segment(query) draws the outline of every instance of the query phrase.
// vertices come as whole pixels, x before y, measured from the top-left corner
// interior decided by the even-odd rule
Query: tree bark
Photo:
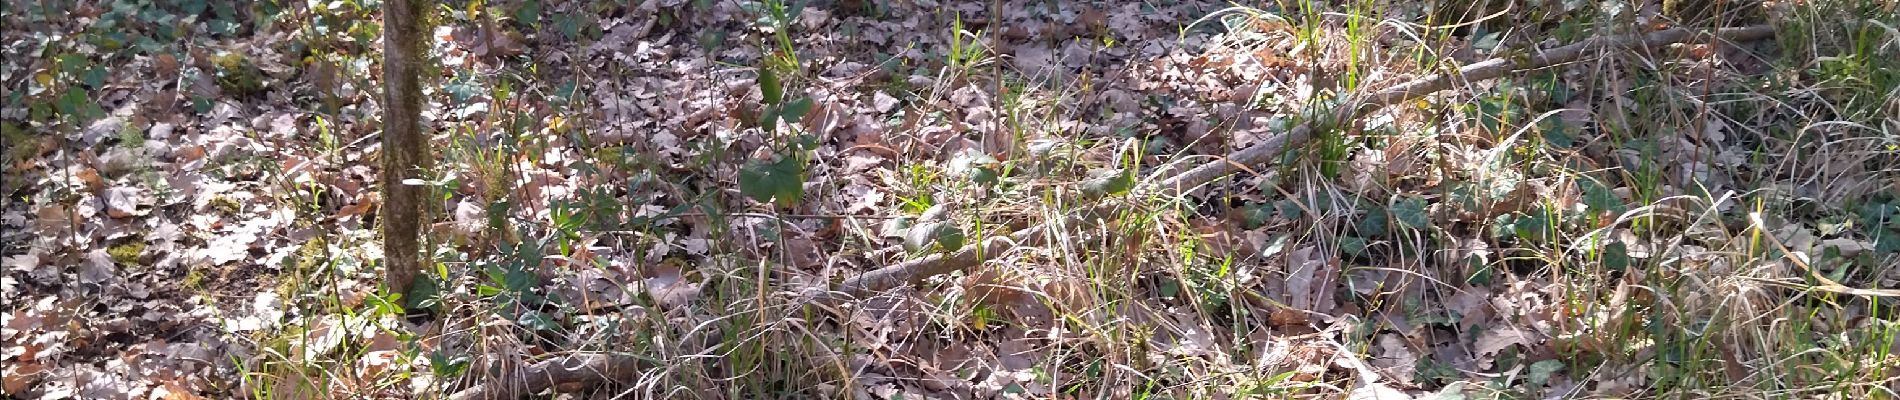
[[[419,242],[420,229],[426,217],[423,207],[428,187],[404,183],[413,179],[422,179],[431,162],[421,120],[422,94],[419,82],[424,38],[421,27],[428,3],[416,0],[385,0],[383,4],[384,40],[383,81],[384,85],[382,166],[381,179],[383,200],[380,215],[382,231],[386,293],[399,293],[407,297],[423,266]]]

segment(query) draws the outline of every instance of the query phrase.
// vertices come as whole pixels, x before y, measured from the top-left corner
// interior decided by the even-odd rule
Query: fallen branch
[[[548,359],[518,371],[512,379],[500,379],[486,382],[451,395],[448,399],[455,400],[518,399],[561,385],[592,385],[601,382],[620,382],[635,380],[645,371],[659,367],[651,361],[634,355],[595,353],[579,353]]]
[[[1388,106],[1450,88],[1459,79],[1472,82],[1497,78],[1512,72],[1545,68],[1575,61],[1589,54],[1605,51],[1661,47],[1698,37],[1695,32],[1680,27],[1642,35],[1595,39],[1539,52],[1528,57],[1491,59],[1464,67],[1454,73],[1434,74],[1365,95],[1351,97],[1352,105],[1333,109],[1331,119],[1310,121],[1269,139],[1216,160],[1178,173],[1179,168],[1164,167],[1141,182],[1156,182],[1138,190],[1168,196],[1175,196],[1253,166],[1264,165],[1289,148],[1302,145],[1313,137],[1316,122],[1327,124],[1349,121]],[[970,268],[1019,246],[1035,246],[1052,235],[1042,227],[1029,227],[1004,236],[992,237],[951,252],[936,254],[870,271],[846,280],[832,291],[814,291],[807,296],[814,302],[830,304],[861,298],[902,286],[917,284],[930,277]],[[542,361],[522,370],[513,379],[488,383],[454,394],[450,399],[514,399],[559,385],[574,384],[589,385],[607,381],[629,380],[656,365],[631,355],[580,354]],[[1106,202],[1064,218],[1059,226],[1085,227],[1121,209],[1117,204]],[[1713,36],[1726,40],[1745,41],[1767,38],[1775,34],[1770,26],[1718,29]]]

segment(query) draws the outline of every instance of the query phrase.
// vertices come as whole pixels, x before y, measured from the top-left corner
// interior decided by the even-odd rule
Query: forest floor
[[[4,260],[0,398],[482,398],[854,398],[1900,398],[1900,330],[1893,302],[1900,293],[1900,22],[1895,1],[1654,2],[1361,0],[1300,3],[849,0],[816,3],[742,0],[504,0],[437,4],[423,111],[436,165],[422,182],[436,193],[425,247],[434,261],[424,288],[406,296],[382,295],[376,218],[382,93],[378,2],[58,0],[0,4],[0,133],[4,133],[0,247]],[[1675,45],[1591,49],[1578,60],[1481,79],[1455,71],[1487,60],[1526,61],[1566,44],[1685,27],[1697,31],[1762,24],[1773,36],[1732,41],[1705,34]],[[1436,73],[1450,77],[1443,89],[1329,120],[1381,90]],[[1240,173],[1188,188],[1162,188],[1156,170],[1216,164]],[[962,260],[854,292],[839,288],[883,267]],[[1281,140],[1292,144],[1261,164],[1234,165],[1236,151]]]

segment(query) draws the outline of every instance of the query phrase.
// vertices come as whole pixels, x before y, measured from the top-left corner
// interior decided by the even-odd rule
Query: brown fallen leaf
[[[341,220],[358,216],[367,215],[375,206],[377,197],[373,196],[368,193],[359,193],[356,199],[348,205],[339,208],[337,212],[331,216],[332,219]]]
[[[99,249],[88,253],[86,261],[79,265],[78,276],[80,283],[89,284],[99,284],[111,280],[115,276],[117,268],[112,256],[109,255],[105,249]]]
[[[1075,25],[1071,25],[1071,34],[1079,36],[1091,36],[1106,29],[1109,21],[1109,14],[1099,7],[1089,7],[1076,18]]]
[[[72,180],[71,184],[80,184],[88,191],[98,191],[104,189],[106,185],[103,178],[97,169],[86,167],[70,167],[68,171]]]
[[[1494,326],[1482,332],[1473,344],[1475,352],[1477,367],[1488,370],[1494,363],[1499,352],[1512,346],[1519,345],[1529,346],[1535,344],[1538,340],[1534,334],[1522,328],[1507,326]]]
[[[1378,355],[1368,362],[1384,376],[1392,379],[1397,383],[1408,386],[1413,385],[1413,377],[1416,371],[1418,356],[1408,345],[1407,341],[1400,335],[1394,333],[1388,333],[1378,336]]]
[[[146,206],[152,204],[152,199],[145,194],[143,190],[136,187],[116,187],[105,191],[102,198],[108,216],[115,218],[124,218],[142,216],[150,213]]]
[[[34,362],[21,360],[17,362],[10,362],[0,375],[0,393],[10,397],[17,396],[23,396],[22,393],[41,379],[41,374],[47,369],[44,365]]]
[[[155,76],[172,76],[178,73],[181,66],[175,55],[167,53],[161,53],[154,57]]]
[[[155,395],[166,400],[202,400],[207,398],[193,393],[188,389],[174,381],[168,381],[163,384],[160,391],[155,391]]]
[[[679,307],[684,305],[698,295],[696,286],[688,282],[684,282],[680,267],[675,262],[663,262],[646,267],[644,284],[650,296],[657,300],[660,305],[669,309]]]

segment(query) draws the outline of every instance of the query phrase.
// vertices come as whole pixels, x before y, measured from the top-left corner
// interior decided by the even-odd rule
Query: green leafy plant
[[[772,147],[775,160],[756,160],[746,163],[739,171],[740,192],[758,202],[773,202],[782,207],[793,207],[803,201],[806,154],[819,145],[816,137],[802,132],[798,124],[812,111],[813,103],[809,97],[801,96],[788,100],[785,95],[785,83],[781,77],[784,72],[797,70],[796,57],[784,52],[779,55],[767,58],[765,64],[759,68],[758,82],[763,99],[758,123],[774,140]],[[778,127],[783,121],[791,130],[780,134]]]
[[[775,202],[779,205],[787,207],[796,205],[803,199],[803,162],[795,157],[782,157],[778,160],[771,162],[756,161],[747,163],[740,171],[738,183],[742,194],[761,202]]]

